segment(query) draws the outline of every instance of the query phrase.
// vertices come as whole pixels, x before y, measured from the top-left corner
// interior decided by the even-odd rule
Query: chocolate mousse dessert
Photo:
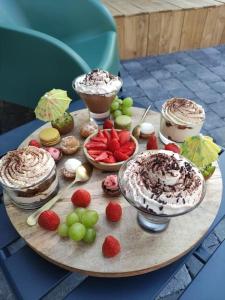
[[[14,204],[21,208],[28,209],[32,209],[40,207],[57,193],[58,189],[58,180],[56,172],[55,162],[50,153],[43,149],[31,146],[30,146],[9,152],[0,160],[0,181],[5,191],[9,196]]]
[[[119,173],[119,184],[123,195],[137,207],[152,214],[169,216],[184,213],[198,205],[203,198],[204,194],[204,179],[200,171],[193,165],[183,157],[176,153],[164,150],[154,150],[150,151],[145,151],[139,154],[128,162],[126,168]]]
[[[95,69],[88,73],[80,76],[73,81],[73,87],[75,90],[84,101],[90,112],[90,116],[97,121],[108,118],[110,111],[110,107],[113,100],[122,86],[122,81],[119,77],[112,74],[106,71],[98,69]]]
[[[168,100],[163,104],[161,112],[160,131],[159,135],[163,143],[168,143],[168,140],[180,143],[184,142],[185,138],[190,136],[194,136],[199,134],[204,122],[205,118],[205,113],[203,107],[191,100],[182,98],[173,98]]]

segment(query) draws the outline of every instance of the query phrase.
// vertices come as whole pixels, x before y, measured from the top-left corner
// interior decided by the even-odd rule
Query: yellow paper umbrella
[[[35,107],[35,112],[36,118],[37,118],[43,121],[53,121],[62,116],[64,113],[68,108],[71,101],[71,100],[68,96],[66,91],[59,89],[52,89],[52,90],[44,94],[40,99],[36,108]]]
[[[215,167],[211,164],[218,159],[218,155],[221,150],[221,149],[218,145],[214,143],[212,138],[208,136],[204,136],[200,134],[201,135],[186,138],[184,142],[181,146],[181,154],[185,157],[191,161],[200,169],[203,174],[205,178],[207,178],[212,175],[213,171],[214,173]]]

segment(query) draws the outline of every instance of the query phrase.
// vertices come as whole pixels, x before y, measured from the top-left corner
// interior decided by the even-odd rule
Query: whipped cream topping
[[[46,150],[31,146],[26,147],[17,150],[8,152],[0,161],[0,182],[7,187],[12,188],[25,188],[30,187],[40,182],[46,178],[52,171],[55,166],[54,160],[50,154]]]
[[[141,123],[140,127],[141,133],[146,134],[151,134],[155,132],[155,130],[153,124],[148,122],[145,122]]]
[[[171,215],[181,213],[197,205],[203,195],[204,181],[201,172],[183,157],[176,153],[164,150],[155,150],[151,151],[145,151],[139,154],[127,163],[127,167],[120,176],[120,187],[123,194],[137,206],[148,210],[157,214]]]
[[[95,69],[88,73],[80,76],[73,82],[75,90],[79,93],[83,93],[95,95],[102,95],[106,94],[117,93],[121,87],[122,85],[122,80],[117,76],[115,76],[108,72],[103,70],[97,69]]]
[[[162,113],[165,118],[169,121],[175,124],[182,125],[191,125],[195,124],[204,123],[203,122],[205,118],[205,113],[203,107],[200,105],[191,100],[182,98],[173,98],[168,100],[163,104],[162,109]]]
[[[81,161],[78,160],[74,158],[70,158],[72,159],[67,159],[64,165],[65,170],[71,173],[75,173],[77,169],[81,164]]]

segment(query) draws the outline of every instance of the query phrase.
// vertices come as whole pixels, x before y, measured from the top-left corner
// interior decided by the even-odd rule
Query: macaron
[[[51,146],[55,145],[59,143],[61,138],[58,130],[54,128],[46,128],[42,130],[41,130],[39,134],[39,138],[42,145],[47,146]]]
[[[72,159],[67,159],[64,164],[63,173],[63,174],[65,178],[65,179],[69,179],[70,180],[75,179],[76,173],[77,168],[81,165],[81,161],[78,160],[74,158],[70,158]]]
[[[144,122],[140,124],[140,137],[146,139],[155,132],[154,125],[153,127],[152,123],[148,122]]]
[[[54,147],[46,147],[45,150],[50,153],[53,158],[55,161],[56,162],[58,162],[62,157],[62,153],[61,149]]]

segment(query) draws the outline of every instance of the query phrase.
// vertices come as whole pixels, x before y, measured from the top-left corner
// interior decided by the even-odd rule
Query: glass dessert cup
[[[160,137],[161,142],[165,144],[176,142],[177,143],[183,143],[186,138],[191,136],[195,136],[199,134],[203,125],[204,121],[201,122],[197,124],[189,125],[182,125],[174,123],[167,119],[165,115],[161,112],[159,137]]]
[[[126,161],[121,167],[119,171],[118,178],[118,179],[120,190],[125,199],[134,207],[138,210],[137,216],[137,220],[140,227],[146,231],[148,232],[155,233],[159,233],[167,229],[168,226],[171,219],[171,218],[183,215],[193,210],[201,203],[204,198],[206,190],[205,180],[203,183],[203,187],[202,191],[201,196],[194,206],[188,208],[183,211],[178,213],[174,212],[174,214],[156,214],[151,208],[147,209],[141,205],[133,199],[127,197],[126,192],[126,188],[122,183],[122,181],[123,175],[130,161],[131,160],[135,158],[133,157],[132,157]]]
[[[14,205],[22,209],[29,210],[35,209],[40,207],[52,198],[58,193],[59,186],[58,179],[56,171],[56,167],[54,167],[48,175],[40,181],[25,188],[15,188],[6,186],[2,182],[2,187],[7,194]]]
[[[118,93],[123,84],[122,79],[118,78],[120,80],[120,84],[119,88],[111,92],[103,94],[90,94],[78,91],[75,86],[75,82],[77,79],[76,77],[72,83],[72,86],[75,91],[85,103],[88,109],[89,113],[90,121],[93,121],[100,125],[102,125],[106,119],[108,119],[110,115],[110,107],[114,99]]]

